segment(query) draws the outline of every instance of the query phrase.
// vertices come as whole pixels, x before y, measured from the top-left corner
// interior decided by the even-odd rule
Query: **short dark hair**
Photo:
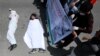
[[[38,17],[36,13],[32,13],[30,17],[30,20],[32,20],[32,16],[34,16],[36,20],[37,18],[38,20]]]
[[[93,5],[88,1],[84,2],[80,7],[80,11],[84,12],[88,12],[91,11],[92,7],[93,9]]]

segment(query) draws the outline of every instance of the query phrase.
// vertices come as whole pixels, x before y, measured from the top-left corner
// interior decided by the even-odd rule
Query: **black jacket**
[[[82,32],[87,33],[91,33],[93,28],[93,24],[94,20],[93,22],[93,17],[92,13],[84,15],[77,14],[77,16],[76,14],[77,18],[75,22],[73,22],[73,26],[75,26],[79,27],[79,30],[76,31],[78,35]]]

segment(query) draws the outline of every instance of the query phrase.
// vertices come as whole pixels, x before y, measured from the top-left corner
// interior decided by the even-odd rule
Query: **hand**
[[[77,33],[74,31],[72,33],[74,36],[74,40],[77,36],[78,37]]]
[[[71,16],[72,20],[75,16],[75,14],[72,14]]]
[[[78,8],[75,6],[73,6],[73,9],[76,11],[78,11]]]

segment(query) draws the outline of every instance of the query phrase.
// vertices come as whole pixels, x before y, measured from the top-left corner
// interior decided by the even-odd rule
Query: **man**
[[[87,1],[82,4],[81,5],[79,9],[79,13],[76,14],[77,19],[75,19],[77,20],[73,22],[74,29],[78,36],[81,32],[85,33],[89,33],[89,35],[92,31],[93,27],[93,21],[94,23],[93,19],[93,15],[91,11],[93,7],[93,5],[88,1]],[[77,37],[75,40],[77,44],[81,44],[81,42]]]
[[[58,47],[62,48],[63,47],[68,45],[70,41],[76,40],[75,41],[78,45],[81,44],[81,41],[77,38],[74,37],[77,36],[82,32],[87,33],[91,33],[93,28],[93,16],[91,12],[91,10],[93,7],[93,5],[91,3],[87,2],[86,2],[84,3],[80,6],[79,12],[76,14],[74,15],[76,15],[76,19],[73,23],[73,30],[75,30],[75,32],[68,36],[63,40],[65,40],[63,44],[58,45]]]
[[[30,49],[32,50],[28,53],[30,54],[34,53],[38,50],[36,49],[39,49],[39,52],[44,52],[46,50],[45,47],[45,43],[44,34],[43,36],[44,31],[40,22],[39,19],[35,13],[32,13],[30,17],[30,18],[27,30],[24,37],[24,40],[26,44],[29,48]]]
[[[89,33],[93,32],[92,31],[93,25],[93,16],[91,12],[91,10],[93,7],[93,5],[91,3],[87,2],[86,2],[82,4],[79,10],[79,14],[78,12],[76,15],[77,18],[75,22],[73,22],[73,26],[78,26],[78,29],[76,31],[78,35],[82,32]]]
[[[15,10],[9,9],[10,13],[9,18],[10,22],[9,23],[7,35],[7,38],[11,45],[8,49],[11,51],[15,48],[17,47],[16,38],[15,40],[15,35],[14,35],[17,28],[17,24],[19,17],[19,16]]]

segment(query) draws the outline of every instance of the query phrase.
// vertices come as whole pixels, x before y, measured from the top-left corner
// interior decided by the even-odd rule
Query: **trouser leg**
[[[7,34],[7,38],[11,45],[16,44],[16,40],[14,34],[15,33],[9,32]]]

